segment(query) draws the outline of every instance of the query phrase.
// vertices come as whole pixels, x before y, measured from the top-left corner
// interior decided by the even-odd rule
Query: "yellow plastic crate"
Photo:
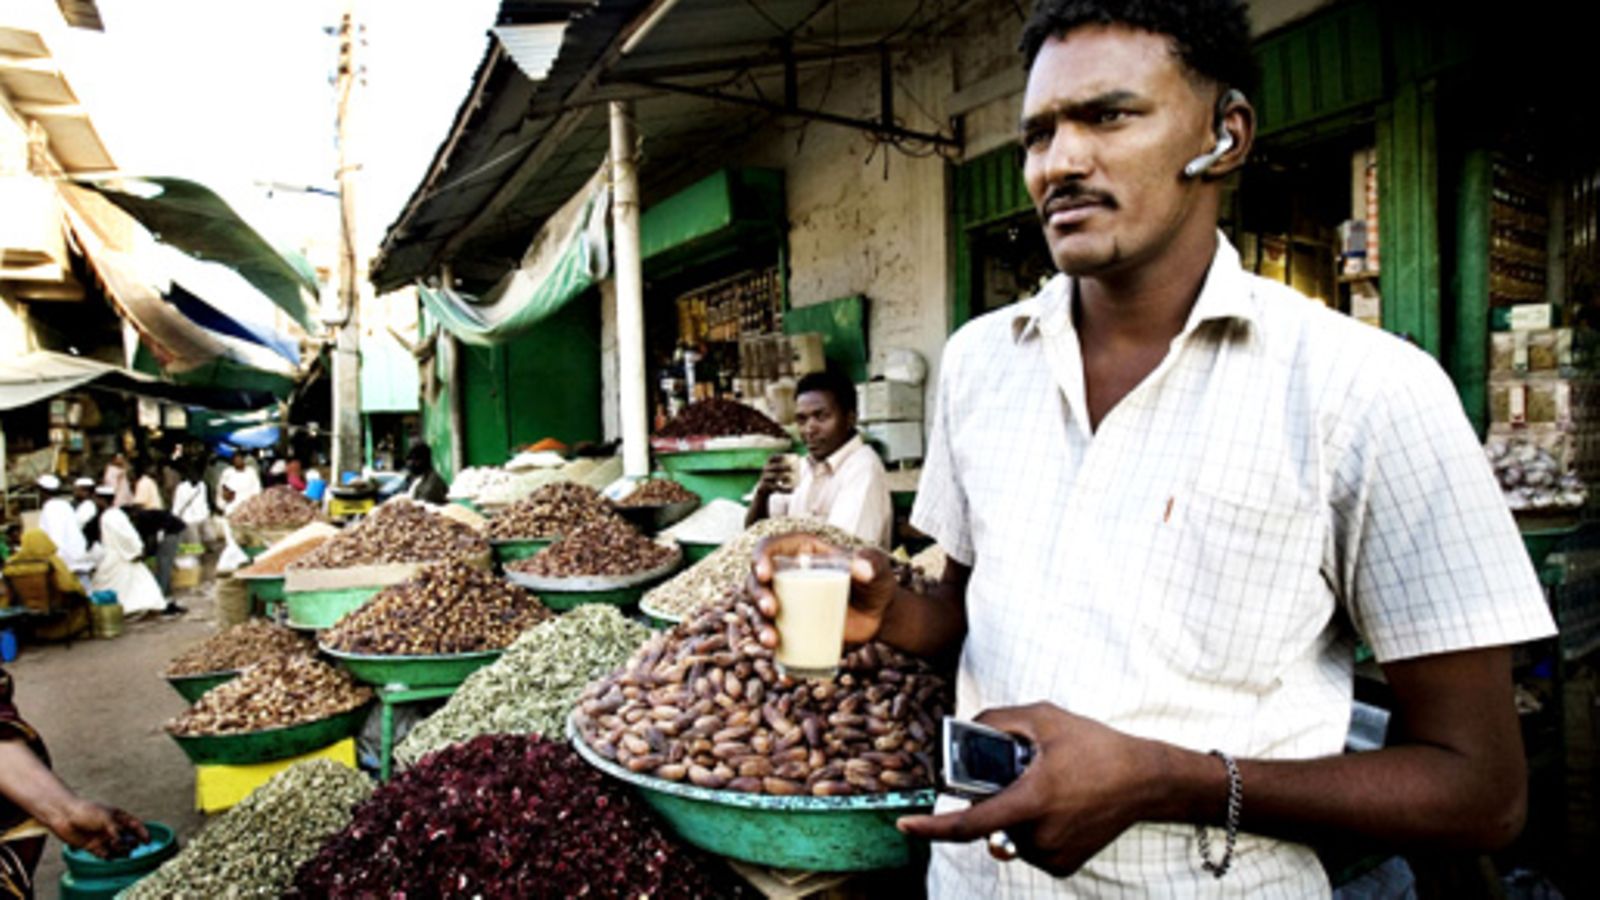
[[[355,499],[343,499],[336,497],[331,497],[328,502],[328,514],[331,518],[338,519],[367,514],[375,508],[375,500],[371,498]]]
[[[352,769],[356,769],[356,747],[354,738],[347,738],[322,749],[284,760],[248,765],[196,765],[196,808],[205,813],[221,812],[237,804],[278,773],[301,761],[321,758],[333,760]]]

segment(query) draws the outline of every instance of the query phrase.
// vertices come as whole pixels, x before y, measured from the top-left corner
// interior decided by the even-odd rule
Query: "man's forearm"
[[[1510,694],[1509,651],[1502,647],[1423,658],[1384,666],[1397,698],[1389,748],[1306,761],[1239,761],[1244,793],[1241,825],[1247,831],[1308,842],[1338,836],[1357,836],[1395,844],[1481,849],[1503,846],[1520,831],[1525,810],[1526,769],[1519,729]],[[1159,782],[1164,786],[1145,819],[1221,823],[1227,789],[1226,769],[1216,757],[1162,745]]]
[[[0,740],[0,793],[45,826],[55,831],[75,796],[29,747],[20,740]]]

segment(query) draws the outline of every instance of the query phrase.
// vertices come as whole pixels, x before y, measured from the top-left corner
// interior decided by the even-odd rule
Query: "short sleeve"
[[[958,415],[960,364],[958,348],[959,333],[947,347],[941,371],[928,444],[911,519],[912,526],[933,538],[951,559],[969,567],[973,565],[975,556],[972,539],[967,496],[957,468],[953,444],[953,423]]]
[[[1371,402],[1358,404],[1361,413],[1335,474],[1333,526],[1342,596],[1353,623],[1380,662],[1475,648],[1514,644],[1551,636],[1555,625],[1512,516],[1450,381],[1431,358],[1405,347],[1398,366],[1384,365],[1384,384]]]

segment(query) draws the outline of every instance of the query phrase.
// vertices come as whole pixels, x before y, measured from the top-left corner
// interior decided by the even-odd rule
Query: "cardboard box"
[[[921,387],[893,381],[873,381],[858,386],[858,417],[860,422],[919,421],[923,418],[923,393]]]

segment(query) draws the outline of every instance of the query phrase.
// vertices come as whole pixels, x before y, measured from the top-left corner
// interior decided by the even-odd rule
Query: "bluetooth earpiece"
[[[1191,160],[1182,170],[1184,177],[1195,178],[1205,173],[1235,146],[1235,139],[1231,131],[1226,127],[1224,116],[1226,109],[1235,102],[1245,100],[1243,94],[1236,90],[1229,90],[1218,101],[1216,112],[1216,134],[1217,142],[1213,149]]]

